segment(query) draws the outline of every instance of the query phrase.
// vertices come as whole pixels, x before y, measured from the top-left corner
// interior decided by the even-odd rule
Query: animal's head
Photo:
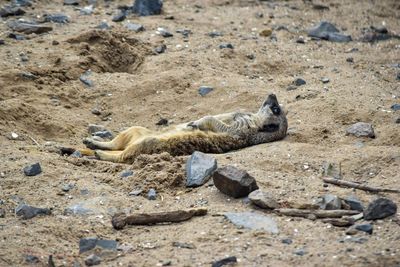
[[[258,132],[262,132],[269,133],[278,132],[286,136],[287,125],[287,121],[286,116],[287,112],[283,106],[279,105],[277,98],[275,94],[270,94],[267,98],[263,103],[258,112],[258,114],[261,120],[261,124]]]

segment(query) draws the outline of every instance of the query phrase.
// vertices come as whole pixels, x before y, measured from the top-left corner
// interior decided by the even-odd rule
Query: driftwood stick
[[[323,180],[324,182],[340,186],[348,187],[362,190],[376,193],[379,192],[398,193],[400,193],[400,190],[396,189],[381,188],[364,185],[353,182],[336,179],[334,178],[324,177]]]
[[[118,230],[123,229],[127,225],[146,225],[159,223],[172,222],[179,222],[188,220],[194,216],[203,216],[207,214],[207,208],[195,208],[197,209],[180,210],[167,212],[147,213],[141,213],[129,215],[122,213],[117,214],[112,217],[112,224],[114,228]]]
[[[360,213],[359,211],[351,210],[313,210],[293,209],[277,209],[278,214],[281,214],[287,216],[301,217],[308,218],[311,214],[311,216],[315,216],[317,218],[340,218],[344,216],[348,216],[353,215]]]

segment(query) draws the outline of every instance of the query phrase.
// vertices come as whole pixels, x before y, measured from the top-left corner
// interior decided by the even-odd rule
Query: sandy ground
[[[231,199],[210,185],[188,190],[184,185],[186,157],[173,158],[168,155],[143,156],[132,165],[116,164],[88,159],[75,159],[54,153],[56,145],[81,147],[89,123],[101,124],[116,133],[129,126],[139,125],[155,129],[160,118],[166,118],[173,124],[194,120],[205,115],[245,109],[256,111],[268,93],[275,93],[288,110],[289,132],[284,140],[216,156],[219,166],[231,164],[246,170],[255,177],[261,189],[269,192],[282,202],[312,202],[319,196],[329,193],[344,197],[354,194],[366,204],[378,195],[334,186],[323,187],[321,169],[325,161],[341,165],[344,179],[376,186],[399,188],[400,152],[399,113],[389,109],[393,104],[400,103],[400,81],[395,79],[400,71],[400,40],[393,39],[372,44],[357,41],[362,35],[362,29],[372,26],[385,26],[394,33],[400,29],[400,4],[396,1],[322,1],[330,10],[315,10],[309,1],[249,1],[229,0],[165,1],[162,15],[146,17],[129,16],[124,22],[113,23],[110,16],[120,4],[132,5],[132,1],[112,1],[108,8],[99,0],[93,15],[85,16],[71,6],[63,6],[61,1],[35,1],[22,18],[33,19],[44,14],[61,12],[70,16],[70,24],[53,24],[50,34],[30,35],[28,40],[18,41],[6,37],[10,31],[5,23],[16,18],[0,19],[0,38],[6,41],[0,48],[0,207],[6,211],[5,218],[0,218],[0,266],[26,266],[25,255],[36,255],[40,261],[36,266],[47,266],[48,255],[53,255],[55,266],[71,266],[78,261],[82,267],[87,254],[79,254],[79,239],[89,237],[117,240],[125,249],[117,252],[101,251],[102,266],[209,266],[211,262],[229,256],[237,256],[239,266],[398,266],[400,262],[400,229],[396,216],[373,222],[374,234],[356,235],[368,239],[363,244],[346,241],[345,229],[306,219],[279,216],[274,213],[257,209],[243,199]],[[111,227],[111,215],[118,211],[133,212],[163,211],[200,206],[208,207],[209,215],[178,224],[130,227],[118,232]],[[278,224],[279,235],[238,228],[220,216],[212,216],[228,211],[252,211],[269,214]],[[342,32],[352,35],[354,41],[345,44],[311,40],[304,31],[322,20],[333,22]],[[21,201],[34,206],[52,208],[52,215],[23,220],[15,216],[14,209]],[[346,127],[358,121],[373,123],[376,139],[345,136]],[[94,213],[83,216],[66,215],[64,209],[78,203],[84,202]],[[142,196],[128,196],[130,190],[157,188],[158,200],[151,201]],[[28,177],[23,174],[22,167],[40,161],[43,171],[39,176]],[[139,33],[126,30],[123,25],[129,21],[142,24],[146,30]],[[86,87],[78,77],[89,68],[94,87]],[[308,83],[289,92],[287,88],[297,76],[303,78]],[[214,91],[202,98],[197,91],[200,85],[214,86]],[[163,38],[155,33],[158,27],[164,27],[175,35],[170,38]],[[112,26],[111,30],[99,31],[94,28],[104,20]],[[258,36],[260,30],[273,28],[273,38]],[[172,245],[176,241],[195,245],[193,249],[179,248]],[[161,44],[168,46],[165,53],[157,55],[152,50]],[[126,169],[134,170],[134,176],[122,179],[119,174]],[[400,195],[382,194],[400,205]],[[187,39],[175,30],[190,29],[192,33]],[[61,187],[69,182],[75,185],[69,192],[62,192]],[[214,30],[224,35],[213,39],[206,34]],[[235,49],[219,49],[220,43],[231,43]],[[36,76],[34,80],[23,78],[23,72],[30,72]],[[9,139],[12,131],[19,135],[18,140]],[[102,111],[100,116],[91,113],[93,107]],[[295,43],[300,36],[305,37],[305,44]],[[28,61],[21,61],[21,52],[28,57]],[[286,238],[292,239],[292,244],[281,243]],[[329,78],[329,83],[321,83],[323,77]],[[294,253],[300,250],[306,253],[302,256]],[[278,30],[276,26],[284,26],[288,29]],[[164,19],[172,14],[173,20]]]

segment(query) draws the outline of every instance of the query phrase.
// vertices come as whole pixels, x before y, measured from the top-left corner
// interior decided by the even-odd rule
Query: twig
[[[353,225],[355,223],[355,219],[351,217],[343,217],[341,218],[328,218],[322,219],[322,222],[327,223],[329,223],[335,226],[341,227],[345,227]]]
[[[27,135],[37,146],[41,146],[40,145],[34,138],[29,135]]]
[[[117,214],[112,217],[112,224],[114,228],[118,230],[123,229],[127,225],[146,225],[159,223],[170,222],[179,222],[188,220],[194,216],[203,216],[207,214],[207,208],[195,208],[197,209],[181,210],[167,212],[149,213],[145,213],[133,214],[128,216],[124,213]]]
[[[396,189],[381,188],[364,185],[353,182],[341,180],[333,178],[326,177],[322,179],[324,182],[334,184],[340,186],[348,187],[362,190],[376,193],[379,192],[398,193],[400,193],[400,190]]]
[[[351,210],[313,210],[293,209],[277,209],[278,214],[281,214],[287,216],[302,217],[307,218],[311,216],[315,216],[317,218],[339,218],[345,216],[354,215],[360,213],[359,211]]]

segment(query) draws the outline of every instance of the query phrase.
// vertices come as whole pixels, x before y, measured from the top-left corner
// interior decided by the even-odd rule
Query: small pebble
[[[324,77],[321,79],[322,83],[329,83],[330,81],[330,79],[326,77]]]
[[[220,44],[219,47],[221,49],[234,49],[233,45],[229,43],[222,43],[224,44]]]
[[[156,200],[157,196],[156,190],[151,188],[148,192],[147,194],[147,198],[150,200]]]
[[[200,86],[199,90],[198,88],[198,93],[202,96],[204,96],[208,94],[209,93],[214,90],[214,88],[209,86]]]
[[[41,173],[42,171],[41,167],[39,163],[36,163],[25,167],[23,170],[25,175],[28,176],[35,176]]]
[[[293,83],[293,84],[297,86],[301,86],[306,84],[306,81],[305,80],[301,78],[298,78],[294,80]]]
[[[165,44],[161,44],[163,45],[157,46],[154,50],[155,52],[159,54],[164,53],[166,51],[167,47]]]
[[[350,57],[346,59],[346,62],[353,63],[354,63],[354,59],[351,57]]]
[[[99,265],[101,262],[101,258],[94,254],[89,255],[85,260],[85,264],[88,266],[90,266]]]
[[[161,36],[165,38],[172,37],[173,37],[173,34],[168,31],[167,29],[160,27],[156,29],[158,30],[157,31],[156,33],[161,35]]]

